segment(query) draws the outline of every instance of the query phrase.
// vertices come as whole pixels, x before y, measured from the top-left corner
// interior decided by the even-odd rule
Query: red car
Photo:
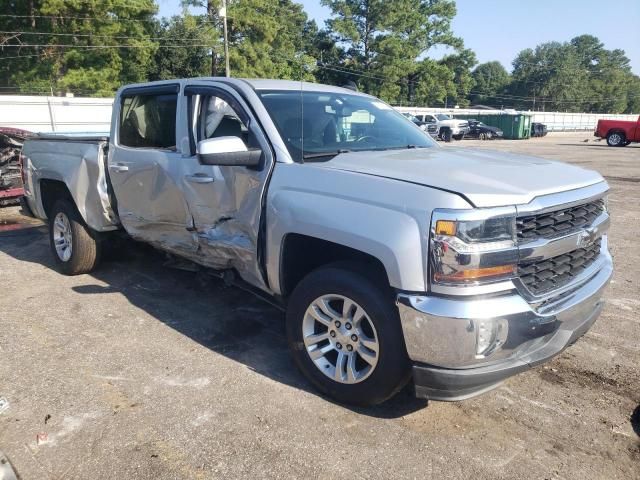
[[[21,170],[22,157],[21,153],[22,145],[25,139],[33,134],[24,130],[13,128],[0,128],[0,207],[20,204],[20,199],[24,194]]]
[[[611,120],[599,120],[595,131],[594,136],[606,138],[608,146],[625,146],[633,142],[640,142],[640,117],[635,121]]]

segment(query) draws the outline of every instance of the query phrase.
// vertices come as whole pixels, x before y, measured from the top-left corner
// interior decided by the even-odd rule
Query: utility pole
[[[212,46],[211,51],[211,76],[216,78],[217,74],[217,66],[218,56],[215,47]],[[215,0],[207,0],[207,17],[208,23],[213,24],[215,18],[215,6],[214,4]]]
[[[229,51],[228,46],[228,38],[227,19],[227,15],[226,0],[222,0],[222,7],[220,10],[220,15],[223,19],[224,48],[225,60],[225,76],[230,77]]]

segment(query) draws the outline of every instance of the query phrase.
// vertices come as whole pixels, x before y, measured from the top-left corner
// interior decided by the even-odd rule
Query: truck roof
[[[227,77],[197,77],[195,78],[165,80],[135,84],[131,84],[121,87],[120,90],[124,89],[154,85],[173,84],[179,83],[182,84],[192,81],[202,81],[221,82],[233,85],[247,84],[256,90],[281,90],[294,91],[299,90],[319,92],[328,92],[357,95],[366,96],[370,96],[347,88],[317,83],[289,80],[261,79],[251,79]]]

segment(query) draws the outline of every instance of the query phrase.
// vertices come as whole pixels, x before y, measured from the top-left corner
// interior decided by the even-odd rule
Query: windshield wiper
[[[376,149],[377,150],[399,150],[410,149],[425,148],[429,148],[425,146],[420,146],[413,144],[407,144],[409,145],[398,146],[388,147]]]
[[[314,159],[326,157],[333,157],[338,155],[339,154],[344,153],[348,153],[352,150],[344,149],[340,149],[340,150],[328,152],[321,152],[305,154],[303,155],[303,159],[307,160],[308,159]]]

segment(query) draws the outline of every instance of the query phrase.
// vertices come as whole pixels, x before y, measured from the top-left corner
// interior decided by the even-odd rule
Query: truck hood
[[[351,152],[339,154],[329,161],[316,164],[322,168],[335,169],[382,177],[419,184],[457,193],[463,196],[476,207],[487,207],[525,204],[539,196],[586,187],[603,181],[602,177],[596,172],[560,162],[496,151],[443,147],[399,150]]]

